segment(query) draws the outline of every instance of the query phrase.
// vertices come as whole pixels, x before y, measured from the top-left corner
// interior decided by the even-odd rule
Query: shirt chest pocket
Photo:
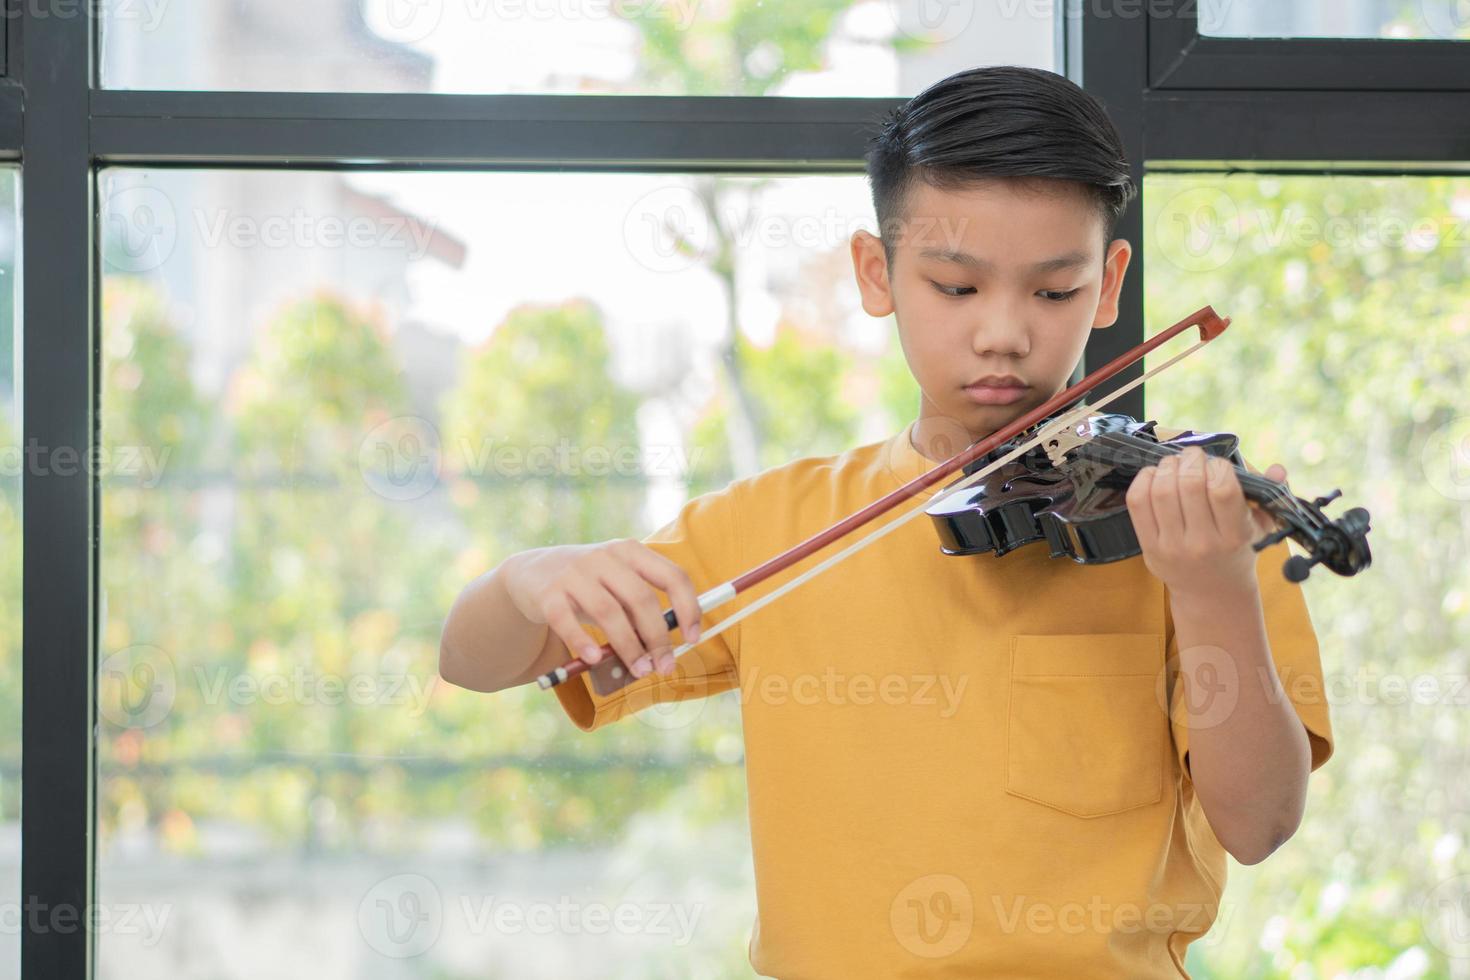
[[[1154,803],[1161,799],[1169,719],[1158,691],[1164,666],[1163,637],[1158,634],[1049,634],[1012,636],[1006,733],[1006,792],[1083,818],[1099,817]]]

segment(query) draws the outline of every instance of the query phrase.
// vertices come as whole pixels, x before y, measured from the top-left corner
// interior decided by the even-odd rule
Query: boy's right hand
[[[700,613],[697,594],[690,579],[677,564],[635,539],[625,538],[592,544],[555,546],[525,553],[507,567],[506,589],[519,612],[530,622],[547,625],[577,657],[595,665],[602,657],[601,647],[583,628],[583,622],[599,626],[616,654],[636,678],[646,675],[656,664],[660,674],[673,671],[673,638],[665,622],[655,586],[667,594],[686,642],[695,642],[699,639]]]

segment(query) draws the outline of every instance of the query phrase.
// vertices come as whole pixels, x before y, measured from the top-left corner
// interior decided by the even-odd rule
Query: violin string
[[[700,634],[698,641],[682,643],[671,652],[676,658],[694,646],[716,636],[780,597],[880,538],[892,532],[945,499],[970,487],[1012,460],[1023,455],[1054,433],[1062,431],[1093,414],[1102,407],[1205,346],[1210,341],[1198,340],[1191,346],[1092,403],[1079,405],[1033,427],[1034,436],[1019,436],[1023,440],[1016,448],[944,489],[931,498],[924,500],[892,520],[870,532],[727,617]]]
[[[1326,525],[1319,516],[1306,507],[1281,484],[1253,473],[1238,465],[1231,464],[1242,484],[1255,488],[1268,498],[1292,510],[1308,524],[1320,530]],[[1181,449],[1160,444],[1150,446],[1136,445],[1126,437],[1122,437],[1115,434],[1102,434],[1097,441],[1130,449],[1145,459],[1157,462],[1167,456],[1181,454]]]
[[[1256,488],[1267,496],[1295,512],[1310,525],[1320,530],[1326,525],[1319,516],[1301,505],[1300,501],[1282,485],[1265,477],[1254,474],[1242,467],[1232,463],[1232,467],[1242,483]],[[1136,437],[1124,437],[1109,432],[1098,436],[1095,441],[1101,443],[1131,450],[1144,459],[1157,462],[1168,456],[1180,454],[1183,450],[1163,444],[1153,444],[1135,445]]]

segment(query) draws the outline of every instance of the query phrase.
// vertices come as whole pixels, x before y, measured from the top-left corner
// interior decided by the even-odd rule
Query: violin
[[[1326,517],[1321,508],[1341,495],[1339,489],[1309,502],[1290,493],[1284,485],[1248,470],[1239,454],[1237,437],[1232,433],[1184,431],[1160,440],[1153,421],[1142,422],[1123,414],[1097,414],[1077,423],[1079,442],[1065,454],[1057,454],[1055,445],[1037,444],[990,471],[982,482],[941,497],[927,509],[946,555],[1005,554],[1023,545],[1045,541],[1053,558],[1065,557],[1083,565],[1118,561],[1142,553],[1126,504],[1126,493],[1134,476],[1143,468],[1193,446],[1231,461],[1245,496],[1276,518],[1280,528],[1252,545],[1257,552],[1289,536],[1308,553],[1292,556],[1284,563],[1283,574],[1290,581],[1302,582],[1317,563],[1344,577],[1366,570],[1372,560],[1366,537],[1370,527],[1368,510],[1354,506],[1335,521]],[[1015,451],[1023,434],[962,468],[968,476]]]
[[[1049,540],[1055,553],[1083,561],[1114,560],[1139,553],[1130,520],[1111,512],[1113,493],[1141,468],[1186,445],[1152,437],[1152,423],[1138,423],[1126,416],[1101,416],[1097,410],[1222,336],[1231,321],[1206,306],[1089,373],[1085,378],[916,478],[763,563],[700,594],[698,608],[706,614],[963,469],[965,473],[925,507],[924,502],[840,549],[702,632],[699,643],[709,639],[928,510],[953,537],[943,545],[953,554],[1008,550],[1031,541]],[[1337,521],[1326,520],[1320,509],[1333,495],[1310,503],[1294,497],[1283,486],[1237,467],[1243,488],[1279,518],[1283,527],[1256,544],[1257,551],[1289,535],[1309,550],[1309,559],[1288,561],[1286,574],[1303,576],[1316,563],[1348,576],[1368,566],[1368,512],[1355,507]],[[1200,338],[1187,349],[1146,370],[1089,405],[1079,405],[1084,396],[1172,338],[1195,327]],[[634,680],[607,643],[602,645],[604,669],[593,671],[592,687],[605,696]],[[536,678],[539,687],[546,690],[594,668],[588,661],[576,658]],[[1236,459],[1233,435],[1209,434],[1203,443]],[[672,608],[662,613],[670,630],[679,626]],[[685,640],[672,651],[675,658],[696,645]],[[960,494],[976,484],[981,492]],[[1005,469],[1025,457],[1019,469]]]

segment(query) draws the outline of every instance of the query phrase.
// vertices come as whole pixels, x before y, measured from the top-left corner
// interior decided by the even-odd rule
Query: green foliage
[[[834,347],[803,340],[793,328],[782,328],[771,345],[761,349],[739,334],[734,343],[747,389],[765,438],[760,448],[761,470],[805,456],[838,452],[852,445],[857,428],[857,410],[842,397],[841,385],[852,364],[851,356]],[[727,485],[734,475],[730,468],[727,413],[731,394],[726,387],[713,409],[700,420],[691,438],[696,452],[691,481],[692,492],[699,493]]]
[[[672,16],[655,16],[642,9],[626,20],[640,32],[644,43],[639,53],[640,89],[655,94],[680,95],[764,95],[794,72],[816,70],[823,65],[822,47],[840,16],[852,6],[852,0],[809,0],[799,3],[781,3],[768,0],[731,0],[721,5],[720,16],[708,16],[704,10],[686,26]]]
[[[1281,178],[1241,176],[1227,178],[1150,176],[1144,227],[1168,226],[1181,202],[1209,202],[1211,218],[1195,224],[1195,250],[1180,242],[1147,250],[1146,278],[1150,333],[1208,303],[1234,322],[1218,341],[1158,379],[1149,389],[1148,415],[1166,425],[1237,432],[1252,466],[1283,462],[1297,495],[1310,498],[1339,487],[1344,495],[1327,512],[1362,504],[1372,513],[1373,568],[1351,581],[1318,572],[1305,587],[1320,643],[1337,746],[1334,757],[1313,775],[1306,817],[1295,838],[1259,867],[1234,868],[1226,899],[1238,901],[1227,942],[1202,948],[1190,959],[1216,977],[1340,976],[1387,963],[1414,945],[1428,954],[1431,976],[1452,976],[1445,954],[1426,933],[1422,907],[1437,882],[1470,871],[1464,843],[1465,798],[1441,777],[1460,768],[1469,731],[1463,710],[1443,699],[1470,662],[1470,525],[1464,487],[1436,477],[1465,407],[1465,379],[1470,370],[1470,251],[1465,248],[1466,184],[1451,179]],[[1381,679],[1393,675],[1435,685],[1435,701],[1398,699]],[[1276,948],[1265,956],[1257,942],[1272,917]]]
[[[456,388],[445,396],[442,407],[446,473],[466,522],[494,564],[507,554],[530,547],[575,541],[605,540],[636,524],[644,486],[636,421],[637,397],[611,380],[611,362],[600,311],[585,301],[554,307],[522,307],[512,311],[481,349],[473,353]]]

